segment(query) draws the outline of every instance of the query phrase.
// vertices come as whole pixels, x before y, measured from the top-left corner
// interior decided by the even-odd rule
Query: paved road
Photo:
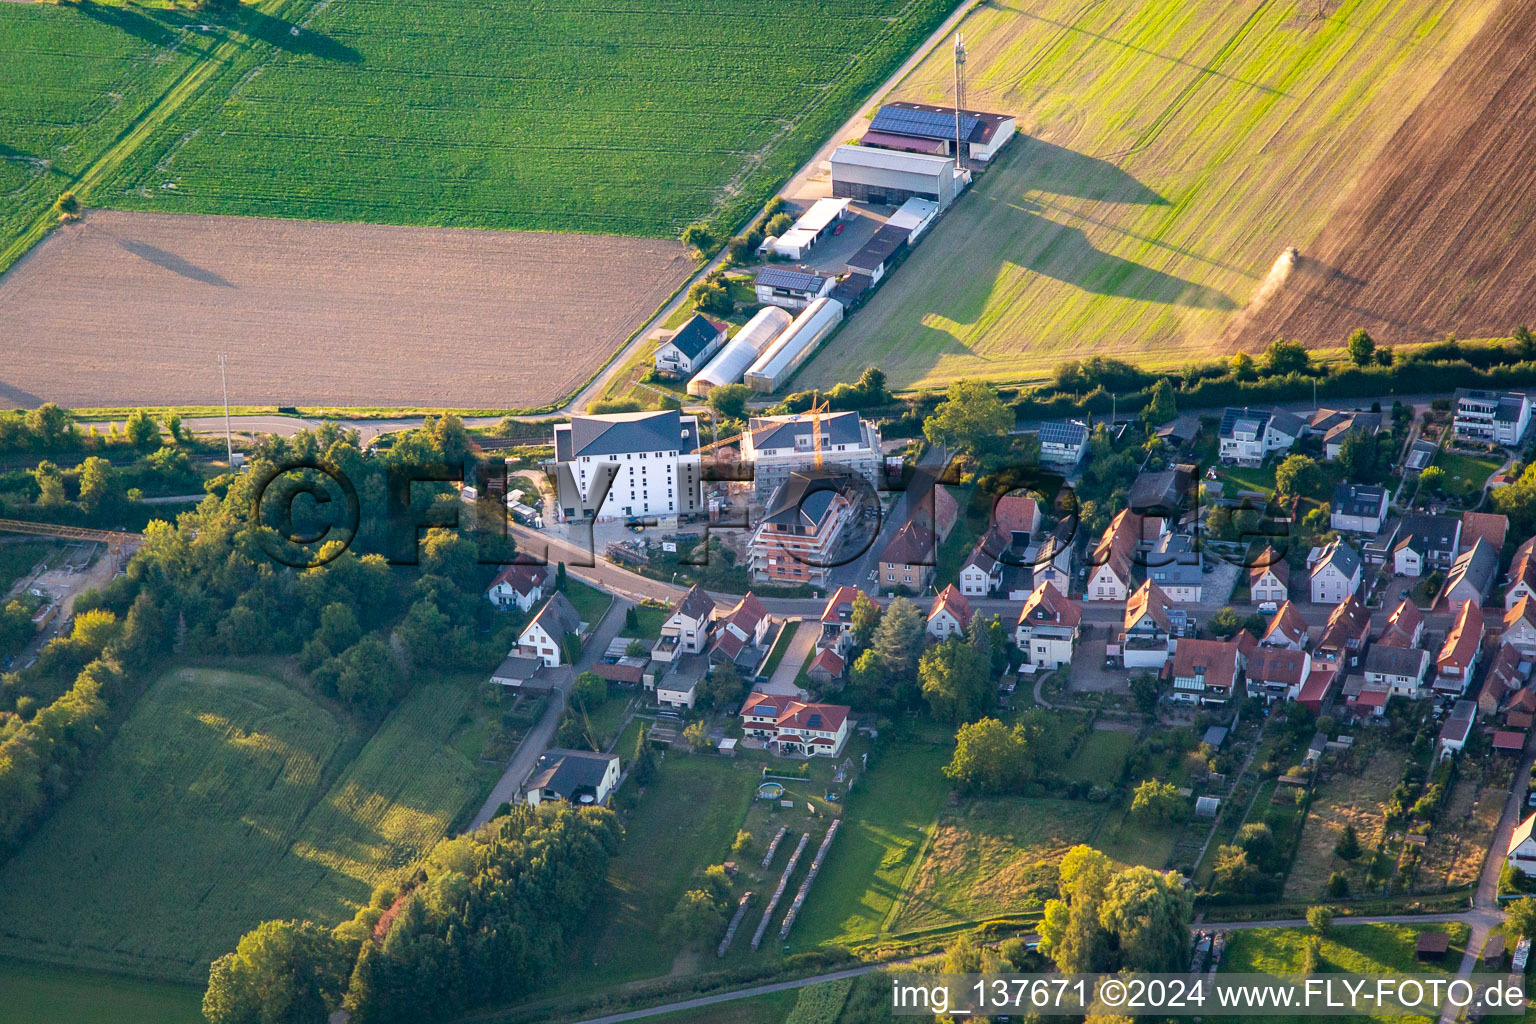
[[[801,698],[804,694],[794,683],[802,666],[811,655],[817,637],[820,631],[820,624],[817,618],[802,619],[782,659],[767,683],[755,688],[763,692]]]
[[[567,700],[565,689],[558,688],[551,693],[551,698],[540,720],[530,729],[514,752],[503,775],[492,789],[470,826],[471,831],[490,821],[502,803],[514,801],[520,794],[522,785],[532,772],[540,755],[549,749]],[[575,666],[577,674],[590,668],[602,656],[611,640],[621,632],[630,602],[615,599],[586,645],[581,658]]]

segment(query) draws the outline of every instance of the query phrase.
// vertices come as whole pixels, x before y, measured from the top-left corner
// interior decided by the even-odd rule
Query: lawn
[[[1119,780],[1124,764],[1136,741],[1136,733],[1117,730],[1090,730],[1060,774],[1068,780],[1080,780],[1107,786],[1112,785]]]
[[[1169,368],[1224,351],[1222,336],[1256,295],[1285,246],[1306,253],[1362,168],[1370,163],[1498,5],[1490,0],[1342,0],[1313,22],[1294,3],[1236,4],[1213,0],[1085,4],[1072,0],[1000,0],[978,5],[960,25],[968,48],[968,106],[1017,114],[1020,136],[919,245],[900,272],[796,378],[797,390],[852,380],[876,362],[894,387],[937,386],[956,379],[1035,380],[1066,359],[1102,355]],[[895,89],[896,98],[944,104],[953,97],[951,54],[946,46],[934,52]]]
[[[578,613],[582,621],[588,624],[589,628],[595,631],[613,602],[613,597],[606,592],[568,576],[564,591],[565,595]]]
[[[905,932],[999,916],[1042,911],[1044,900],[1056,897],[1059,858],[1073,845],[1088,842],[1104,813],[1104,806],[1079,801],[1003,797],[975,799],[940,816],[933,839],[903,895],[891,931]]]
[[[1331,779],[1316,788],[1301,835],[1297,854],[1284,891],[1286,899],[1310,899],[1322,896],[1329,877],[1335,871],[1343,871],[1349,880],[1351,892],[1360,893],[1366,885],[1375,850],[1383,835],[1383,803],[1402,777],[1403,756],[1395,751],[1378,750],[1362,768],[1341,770]],[[1352,862],[1346,862],[1335,855],[1334,848],[1347,822],[1355,826],[1363,853]]]
[[[800,620],[791,620],[784,623],[772,648],[760,675],[770,679],[786,655],[792,641],[801,625]]]
[[[367,900],[374,885],[405,873],[482,796],[491,779],[450,742],[473,716],[469,685],[423,684],[368,738],[291,688],[265,676],[185,668],[164,675],[142,698],[97,767],[0,874],[0,951],[75,966],[121,970],[193,984],[205,980],[208,961],[232,948],[241,934],[264,919],[300,917],[335,924]]]
[[[1445,489],[1448,493],[1460,495],[1474,495],[1480,492],[1487,480],[1502,464],[1500,460],[1450,452],[1443,448],[1437,453],[1434,464],[1445,472]]]
[[[0,959],[0,992],[4,993],[6,1019],[29,1024],[203,1024],[201,988],[167,984]]]
[[[620,635],[628,638],[639,639],[652,643],[659,637],[661,628],[670,616],[671,612],[669,607],[642,603],[635,606],[635,613],[638,625],[634,627],[625,626],[621,631]]]
[[[138,148],[95,198],[105,205],[148,210],[675,237],[691,220],[712,219],[728,230],[757,208],[949,11],[954,0],[875,0],[831,5],[799,0],[764,6],[743,0],[663,1],[628,7],[583,0],[367,4],[287,0],[271,6],[264,31]]]
[[[1111,811],[1106,815],[1098,833],[1089,843],[1117,862],[1128,865],[1143,865],[1159,870],[1172,867],[1169,862],[1185,827],[1183,823],[1152,825],[1136,821],[1130,816],[1128,799],[1125,806]]]
[[[1454,922],[1417,925],[1395,924],[1335,925],[1321,943],[1322,970],[1360,974],[1433,975],[1453,972],[1460,963],[1469,932],[1467,925]],[[1306,939],[1311,933],[1308,929],[1275,927],[1236,930],[1231,933],[1221,967],[1223,973],[1281,974],[1301,971]],[[1417,962],[1414,953],[1415,940],[1423,932],[1442,931],[1451,935],[1451,948],[1442,962]],[[1400,1022],[1428,1019],[1403,1016],[1382,1016],[1371,1019]],[[1301,1021],[1313,1018],[1272,1016],[1265,1019],[1280,1022]],[[1243,1018],[1212,1017],[1215,1022],[1237,1021]]]
[[[648,1024],[715,1024],[727,1020],[734,1024],[784,1024],[786,1018],[797,1002],[799,991],[790,989],[698,1008],[644,1017]]]

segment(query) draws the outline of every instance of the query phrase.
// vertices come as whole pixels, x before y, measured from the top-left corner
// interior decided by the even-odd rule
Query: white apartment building
[[[560,521],[649,517],[668,523],[701,509],[700,466],[697,417],[668,409],[663,411],[573,417],[570,423],[557,425],[554,432],[555,458],[553,465],[558,491],[558,514]]]

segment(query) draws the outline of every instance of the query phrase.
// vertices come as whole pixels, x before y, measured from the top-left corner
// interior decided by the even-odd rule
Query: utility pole
[[[225,354],[219,353],[218,360],[221,373],[221,381],[223,393],[224,411],[228,463],[233,470],[232,435],[231,431],[226,369],[227,359]]]
[[[962,155],[962,130],[961,110],[965,102],[965,66],[967,54],[962,35],[957,32],[954,47],[955,111],[955,164],[957,173],[965,170]]]

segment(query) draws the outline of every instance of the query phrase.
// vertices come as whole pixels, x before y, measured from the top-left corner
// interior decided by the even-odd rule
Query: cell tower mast
[[[218,357],[218,362],[221,373],[221,382],[223,391],[227,454],[231,469],[233,469],[232,437],[227,386],[226,354],[220,353]]]
[[[955,158],[957,171],[964,171],[962,152],[962,118],[961,111],[965,103],[965,67],[967,54],[962,34],[957,33],[955,38],[954,53],[955,103]]]

